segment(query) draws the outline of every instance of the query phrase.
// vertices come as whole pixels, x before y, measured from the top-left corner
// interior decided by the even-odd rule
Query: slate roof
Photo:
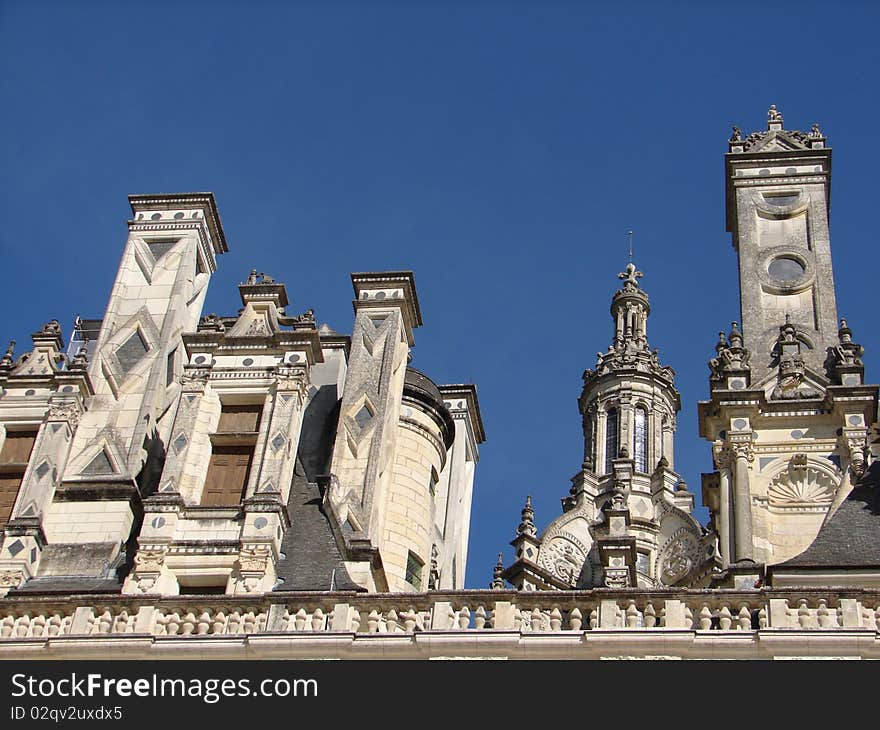
[[[318,475],[325,473],[331,454],[338,421],[338,398],[335,385],[323,385],[311,400],[304,414],[295,472],[292,482],[288,504],[291,525],[282,539],[281,552],[284,556],[276,566],[277,575],[282,581],[275,587],[276,591],[296,590],[300,591],[365,590],[352,581],[344,565],[343,557],[327,515],[322,508],[322,495],[316,482]]]
[[[317,484],[308,482],[305,476],[299,474],[294,477],[288,503],[291,525],[282,540],[281,551],[285,556],[276,566],[278,577],[284,579],[274,590],[318,591],[337,590],[363,590],[350,579],[327,517],[321,506],[322,496]]]
[[[44,576],[30,578],[23,586],[9,591],[8,596],[13,597],[17,595],[39,594],[43,595],[50,594],[117,594],[121,592],[122,583],[118,579],[110,578],[98,578],[91,576]]]
[[[880,461],[874,463],[859,483],[850,493],[835,512],[824,522],[812,544],[801,554],[774,567],[777,568],[853,568],[880,567]]]

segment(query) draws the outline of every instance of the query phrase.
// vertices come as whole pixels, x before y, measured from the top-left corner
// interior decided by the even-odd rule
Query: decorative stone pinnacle
[[[818,123],[814,123],[811,128],[809,135],[810,138],[822,138],[823,136],[820,130]]]
[[[675,491],[678,492],[687,492],[688,488],[686,483],[684,479],[680,479],[676,486]]]
[[[504,570],[502,553],[499,553],[497,562],[493,570],[493,579],[490,584],[490,589],[495,590],[504,590],[504,581],[502,577]]]
[[[732,371],[749,371],[750,351],[743,346],[743,337],[738,328],[738,324],[735,320],[731,325],[731,332],[725,337],[723,332],[719,332],[719,341],[716,347],[717,356],[709,361],[709,366],[711,373],[710,379],[717,382],[725,383],[725,373]]]
[[[538,534],[534,522],[534,512],[531,505],[531,498],[528,494],[525,505],[521,513],[521,522],[517,529],[517,534],[532,537],[534,537]]]
[[[743,344],[743,338],[738,328],[738,324],[735,320],[731,325],[731,330],[728,336],[729,343],[731,348],[740,348]]]
[[[83,370],[87,369],[88,361],[88,352],[87,347],[84,343],[79,349],[70,365],[70,370]]]
[[[771,104],[768,111],[768,122],[776,122],[783,123],[783,117],[780,111],[778,111],[775,104]]]
[[[741,129],[737,126],[733,124],[732,130],[732,134],[729,140],[731,143],[738,142],[742,141],[742,136]]]
[[[0,367],[7,368],[11,367],[13,363],[13,357],[14,349],[16,342],[15,339],[11,340],[6,352],[0,361]]]
[[[846,319],[841,318],[838,333],[838,344],[832,350],[832,362],[839,377],[842,371],[852,372],[861,370],[863,366],[862,357],[865,348],[852,340],[852,331],[848,326]]]

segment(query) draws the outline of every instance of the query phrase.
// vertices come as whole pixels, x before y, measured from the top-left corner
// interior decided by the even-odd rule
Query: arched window
[[[595,469],[595,461],[596,457],[595,450],[595,416],[593,411],[588,411],[583,418],[584,438],[585,442],[584,459],[585,463],[588,464],[590,469]]]
[[[647,473],[648,469],[648,439],[647,412],[644,407],[639,406],[635,409],[634,428],[634,452],[635,470],[638,472]]]
[[[618,452],[618,412],[616,408],[612,408],[607,411],[605,430],[605,474],[613,472],[613,460],[617,458]]]

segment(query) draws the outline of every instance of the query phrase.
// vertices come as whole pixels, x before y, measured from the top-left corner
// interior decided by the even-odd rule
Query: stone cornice
[[[212,192],[191,192],[185,193],[129,194],[129,202],[133,214],[154,210],[170,210],[176,208],[182,208],[201,207],[207,211],[205,220],[212,235],[214,251],[217,255],[229,251],[215,198]]]

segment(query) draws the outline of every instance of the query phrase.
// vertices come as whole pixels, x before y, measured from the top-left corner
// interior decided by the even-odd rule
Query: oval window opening
[[[794,283],[803,277],[805,272],[805,268],[801,262],[796,259],[789,257],[780,257],[773,260],[769,265],[768,272],[773,279],[788,284]]]

